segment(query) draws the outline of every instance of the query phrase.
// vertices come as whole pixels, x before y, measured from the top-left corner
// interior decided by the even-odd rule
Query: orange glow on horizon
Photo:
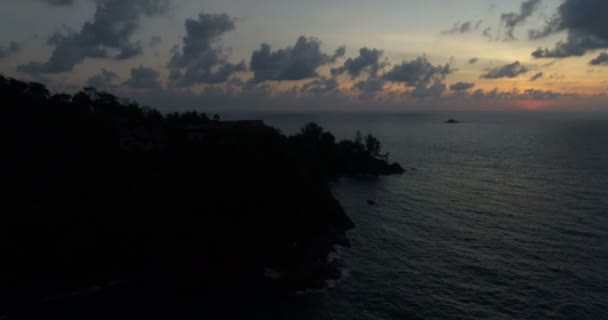
[[[523,100],[518,103],[518,107],[525,110],[534,111],[548,108],[550,106],[549,105],[548,101],[534,100]]]

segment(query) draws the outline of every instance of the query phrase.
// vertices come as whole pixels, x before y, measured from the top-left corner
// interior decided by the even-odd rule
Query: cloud
[[[440,97],[447,89],[446,85],[442,82],[438,81],[427,87],[422,85],[417,86],[414,90],[408,93],[407,95],[417,98],[421,98]]]
[[[560,17],[556,14],[552,18],[545,20],[545,25],[541,28],[528,30],[528,36],[529,40],[536,40],[544,38],[558,32],[558,27],[560,23]]]
[[[506,38],[510,40],[515,39],[514,34],[515,28],[519,25],[525,23],[528,18],[538,9],[541,3],[541,0],[527,0],[521,4],[519,13],[512,12],[510,13],[504,13],[500,16],[502,21],[506,27]]]
[[[469,33],[475,30],[478,30],[482,23],[482,20],[479,20],[475,22],[474,21],[458,22],[453,25],[451,29],[447,30],[441,31],[441,34],[445,35],[458,34],[462,34]]]
[[[153,36],[148,43],[149,46],[153,48],[157,47],[162,41],[162,37],[158,36]]]
[[[142,53],[143,51],[141,44],[141,42],[137,42],[129,45],[125,45],[124,47],[120,49],[120,51],[114,58],[117,60],[127,60],[132,58]]]
[[[481,89],[447,94],[445,84],[440,82],[424,88],[420,87],[406,92],[391,90],[396,86],[390,86],[391,92],[385,83],[384,90],[377,92],[364,92],[356,88],[351,91],[336,89],[309,93],[295,86],[283,91],[277,91],[275,86],[271,83],[258,84],[246,83],[243,87],[235,86],[234,90],[222,88],[222,86],[208,86],[202,91],[165,89],[161,90],[126,90],[123,95],[144,104],[159,107],[164,111],[186,111],[195,106],[201,106],[206,112],[210,110],[225,111],[229,110],[240,111],[271,110],[284,111],[310,110],[311,106],[316,110],[370,110],[370,105],[376,110],[406,110],[443,109],[447,110],[462,109],[486,110],[489,105],[494,110],[510,110],[530,106],[522,101],[545,100],[541,107],[569,110],[593,107],[598,111],[605,107],[608,96],[596,101],[592,96],[563,93],[533,89],[524,91],[516,89],[504,91],[497,89],[485,91]],[[331,78],[318,78],[307,82],[322,86],[325,81],[332,82]],[[368,90],[374,90],[371,84]]]
[[[290,80],[300,80],[317,77],[318,75],[316,71],[321,66],[332,63],[336,60],[338,55],[343,54],[344,50],[340,48],[331,56],[321,51],[321,42],[315,38],[308,38],[304,36],[300,36],[293,47],[289,47],[273,51],[270,45],[265,43],[261,45],[259,50],[254,51],[251,57],[250,68],[254,73],[253,82]]]
[[[11,41],[8,45],[7,47],[0,46],[0,59],[6,58],[21,51],[21,47],[17,42],[13,41]]]
[[[482,89],[476,89],[471,95],[473,98],[478,99],[485,97],[486,94],[484,90]]]
[[[488,70],[486,74],[482,75],[482,78],[489,79],[509,78],[513,78],[517,77],[522,74],[524,74],[530,71],[529,67],[522,65],[518,60],[513,63],[509,64],[499,67]]]
[[[536,30],[529,30],[529,37],[532,39],[540,39],[559,32],[567,31],[567,38],[557,43],[554,48],[550,49],[546,48],[540,48],[532,53],[533,57],[538,58],[562,58],[574,56],[581,56],[585,54],[589,51],[608,48],[608,20],[605,13],[608,12],[608,1],[602,0],[565,0],[558,8],[557,14],[546,22],[543,28]]]
[[[607,52],[603,52],[599,54],[599,56],[590,61],[589,64],[592,65],[598,66],[599,65],[608,65],[608,54]]]
[[[152,68],[145,67],[141,65],[139,67],[131,69],[131,78],[123,83],[130,88],[143,89],[156,89],[161,87],[160,78],[160,73]]]
[[[492,27],[486,27],[488,28],[484,29],[482,35],[490,40],[490,41],[494,39],[494,38],[491,33],[492,29]]]
[[[383,51],[375,49],[371,49],[364,47],[359,50],[359,55],[355,58],[350,58],[345,61],[342,66],[331,70],[332,75],[336,76],[347,73],[353,78],[358,77],[362,72],[366,71],[370,73],[370,75],[375,76],[386,64],[380,61],[383,54]]]
[[[554,80],[562,80],[566,77],[565,74],[554,73],[549,76],[549,79]]]
[[[569,93],[557,93],[550,90],[528,89],[522,92],[518,88],[514,88],[510,91],[500,91],[496,88],[487,92],[482,89],[479,89],[472,93],[471,97],[478,99],[483,99],[496,101],[505,100],[535,100],[539,101],[550,100],[555,100],[561,97],[575,97],[576,95]]]
[[[331,64],[332,63],[335,62],[340,58],[344,56],[346,52],[346,46],[343,45],[336,49],[336,50],[330,59]]]
[[[479,58],[475,57],[473,58],[471,58],[468,62],[468,64],[476,64],[479,60]]]
[[[419,57],[416,59],[408,62],[404,61],[400,64],[396,65],[384,75],[384,79],[389,81],[405,83],[409,86],[427,86],[429,83],[443,80],[445,76],[449,74],[453,71],[448,63],[444,66],[434,66],[428,61],[426,57]]]
[[[466,91],[475,87],[475,83],[458,82],[452,85],[448,88],[452,91]]]
[[[52,6],[70,6],[74,4],[74,0],[40,0],[40,1]]]
[[[303,92],[311,94],[324,94],[335,91],[339,90],[339,83],[335,77],[329,78],[323,77],[316,79],[303,85],[302,90]]]
[[[385,85],[385,81],[384,79],[372,77],[368,79],[359,81],[360,82],[355,83],[354,87],[366,94],[374,94],[383,90]]]
[[[86,85],[92,87],[99,89],[109,89],[115,87],[114,80],[119,80],[119,76],[115,73],[102,68],[99,74],[97,74],[91,77],[86,81]]]
[[[407,93],[408,96],[419,98],[434,97],[438,97],[447,90],[447,86],[442,82],[448,74],[453,72],[449,64],[434,66],[423,56],[411,61],[404,61],[400,64],[393,66],[394,67],[382,76],[384,80],[393,82],[402,83],[415,89]]]
[[[518,98],[520,99],[527,100],[553,100],[563,96],[563,94],[552,92],[554,91],[546,90],[528,89],[523,92]]]
[[[514,88],[510,91],[501,91],[497,88],[492,89],[494,90],[489,91],[485,91],[481,89],[476,90],[472,95],[473,98],[481,99],[482,98],[492,100],[511,99],[520,95],[520,92],[518,88]]]
[[[171,71],[170,82],[172,86],[185,87],[191,86],[196,84],[225,82],[232,75],[237,72],[245,71],[246,67],[245,63],[233,64],[228,61],[227,53],[218,44],[225,33],[234,31],[236,27],[233,19],[226,14],[214,14],[200,13],[197,19],[189,19],[185,21],[186,36],[184,37],[182,47],[177,49],[168,63],[168,67]]]
[[[48,62],[32,62],[18,67],[19,71],[31,74],[43,74],[67,72],[72,71],[75,65],[82,63],[87,58],[110,58],[122,60],[131,58],[142,53],[141,43],[137,42],[131,42],[131,38],[138,28],[141,16],[152,16],[164,13],[169,9],[168,0],[134,0],[130,1],[114,0],[96,0],[96,8],[93,20],[86,22],[78,33],[62,34],[57,32],[48,39],[48,44],[55,47]]]
[[[530,78],[530,81],[533,82],[543,77],[544,75],[544,73],[543,72],[539,72],[537,73]]]

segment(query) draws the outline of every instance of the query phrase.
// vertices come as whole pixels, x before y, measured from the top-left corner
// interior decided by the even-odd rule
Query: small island
[[[461,122],[459,121],[454,119],[450,119],[444,122],[446,124],[457,124]]]
[[[345,232],[355,226],[330,191],[329,182],[341,176],[401,174],[405,170],[398,164],[388,162],[388,154],[381,153],[381,143],[372,135],[357,134],[353,140],[337,141],[334,136],[315,123],[306,124],[298,134],[288,136],[258,120],[226,121],[197,112],[163,114],[158,111],[92,88],[86,88],[74,95],[52,94],[41,84],[0,77],[0,89],[3,99],[4,128],[9,141],[4,147],[2,173],[6,189],[4,207],[20,209],[5,212],[0,219],[3,257],[0,296],[4,307],[92,288],[105,288],[110,284],[165,291],[178,289],[190,292],[210,287],[275,285],[286,290],[322,288],[327,280],[339,277],[340,271],[327,260],[335,245],[350,246]]]

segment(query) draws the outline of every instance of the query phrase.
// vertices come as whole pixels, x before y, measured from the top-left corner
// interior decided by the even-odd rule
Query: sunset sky
[[[250,110],[424,110],[447,109],[470,110],[535,110],[608,111],[608,0],[538,0],[512,1],[496,0],[428,1],[388,0],[309,0],[209,0],[3,0],[0,4],[0,74],[45,83],[53,90],[73,92],[84,86],[92,86],[166,110],[205,109]]]

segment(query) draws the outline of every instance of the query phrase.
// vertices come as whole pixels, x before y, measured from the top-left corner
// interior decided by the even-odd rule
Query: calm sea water
[[[608,319],[608,115],[597,114],[496,113],[406,114],[340,114],[256,115],[287,133],[295,132],[308,121],[316,121],[340,138],[353,137],[357,129],[377,135],[391,159],[410,169],[405,175],[374,178],[348,179],[334,186],[335,193],[358,227],[348,235],[354,247],[341,253],[339,262],[346,272],[346,277],[332,288],[305,298],[308,308],[322,308],[328,318],[339,319]],[[451,117],[461,120],[460,124],[442,124]],[[367,199],[377,201],[377,206],[368,206]]]

